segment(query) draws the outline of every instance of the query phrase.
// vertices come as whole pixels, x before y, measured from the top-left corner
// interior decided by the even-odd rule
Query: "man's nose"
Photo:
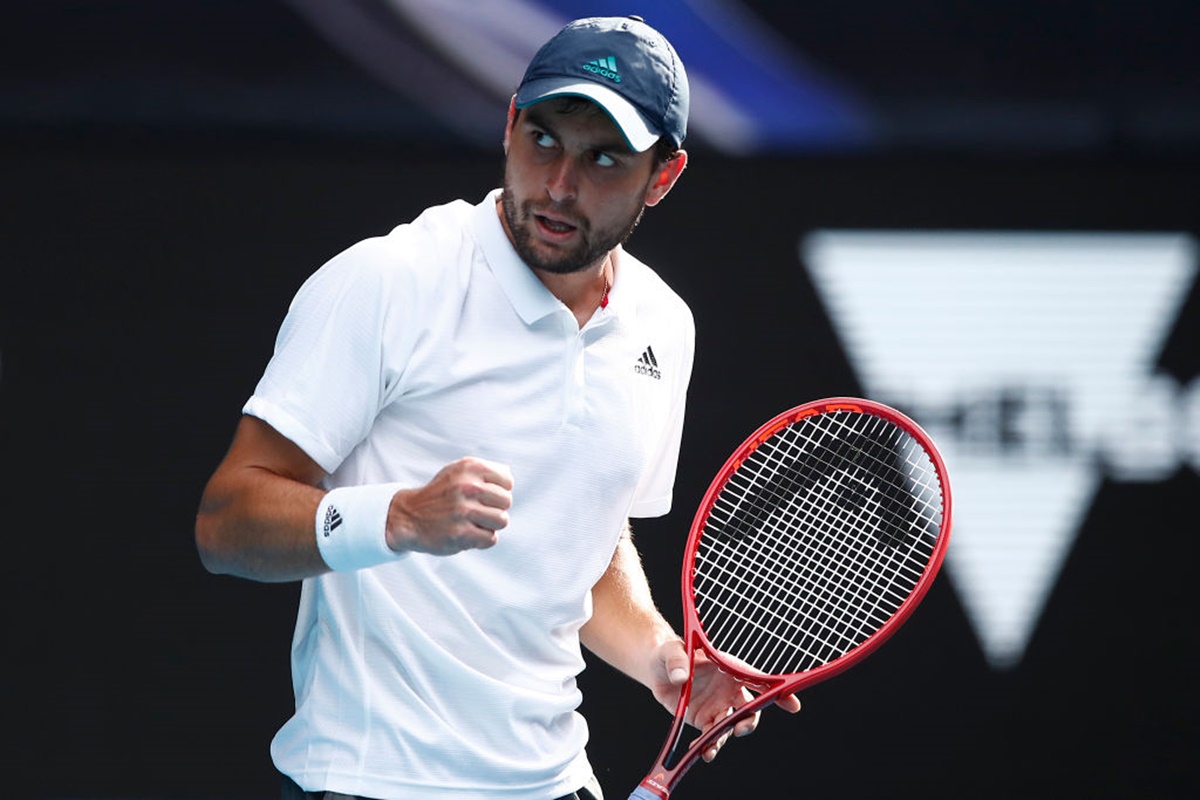
[[[577,193],[577,168],[573,160],[567,157],[563,157],[556,162],[547,182],[547,191],[550,199],[556,202],[562,202],[574,199]]]

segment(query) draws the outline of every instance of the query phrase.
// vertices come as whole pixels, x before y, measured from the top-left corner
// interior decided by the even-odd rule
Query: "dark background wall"
[[[481,197],[499,176],[499,148],[425,140],[424,133],[323,132],[196,119],[202,112],[163,117],[46,112],[65,95],[36,89],[77,83],[83,71],[25,68],[5,69],[0,154],[0,446],[6,561],[8,796],[40,798],[260,798],[275,792],[267,745],[291,706],[287,655],[298,588],[208,576],[195,558],[191,528],[200,490],[228,443],[241,405],[261,373],[290,296],[313,268],[357,238],[386,231],[432,202]],[[943,575],[911,622],[872,659],[804,695],[805,709],[796,719],[768,712],[761,731],[688,775],[679,797],[742,796],[761,784],[792,794],[868,797],[1192,797],[1197,787],[1196,603],[1193,588],[1200,411],[1192,410],[1174,435],[1186,457],[1163,479],[1136,483],[1107,479],[1091,502],[1021,660],[1006,670],[990,665],[952,581]],[[637,528],[650,576],[668,616],[678,616],[678,559],[692,510],[729,450],[766,417],[809,398],[864,392],[837,331],[796,252],[802,236],[820,229],[1178,232],[1200,235],[1200,163],[1184,106],[1174,133],[1153,139],[1113,136],[1081,147],[1002,147],[893,140],[868,147],[731,154],[699,139],[686,177],[664,204],[647,215],[629,248],[657,267],[692,305],[699,325],[699,347],[674,512]],[[648,767],[669,721],[643,691],[595,663],[582,676],[593,733],[591,756],[611,797],[623,797]],[[122,52],[146,80],[177,74],[181,87],[202,83],[200,66],[176,67],[175,52],[116,47],[113,30],[157,17],[134,3],[59,3],[12,12],[57,43],[91,40],[90,58]],[[1191,285],[1155,367],[1186,387],[1200,375],[1200,287]],[[328,61],[354,75],[311,35],[312,60],[292,56],[289,80]],[[862,60],[856,86],[898,102]],[[1151,95],[1194,99],[1195,72]],[[1000,78],[957,76],[953,84],[964,93],[998,85]],[[250,3],[243,10],[303,26],[272,3]],[[162,109],[133,93],[107,107]],[[784,30],[802,20],[756,3]],[[847,32],[846,41],[842,56],[866,45]],[[365,96],[387,92],[360,76]],[[1069,86],[1075,71],[1063,68],[1057,86]],[[927,86],[914,78],[905,98]]]

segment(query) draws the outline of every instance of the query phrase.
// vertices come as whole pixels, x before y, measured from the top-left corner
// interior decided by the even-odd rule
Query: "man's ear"
[[[679,149],[670,159],[661,166],[653,178],[648,189],[645,202],[646,206],[655,206],[663,199],[679,179],[687,164],[687,152]]]
[[[515,95],[513,95],[510,101],[507,117],[507,121],[504,135],[503,146],[504,152],[507,157],[510,138],[516,116]]]

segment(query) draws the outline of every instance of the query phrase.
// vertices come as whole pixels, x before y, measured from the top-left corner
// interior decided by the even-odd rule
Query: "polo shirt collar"
[[[508,238],[495,207],[502,189],[493,189],[474,210],[474,226],[476,239],[489,266],[513,307],[526,324],[531,324],[549,315],[562,312],[565,307],[545,286],[519,256]],[[609,314],[616,314],[618,304],[613,296],[614,290],[610,289],[610,303],[607,310]],[[620,263],[620,253],[615,256]]]

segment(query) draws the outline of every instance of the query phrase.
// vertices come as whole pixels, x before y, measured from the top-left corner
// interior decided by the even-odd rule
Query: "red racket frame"
[[[754,699],[694,741],[672,766],[666,766],[679,741],[691,693],[691,678],[683,687],[670,732],[650,774],[645,777],[630,798],[666,798],[703,752],[722,735],[738,723],[781,697],[832,677],[853,666],[878,648],[903,624],[922,600],[939,571],[948,545],[951,525],[951,494],[945,463],[929,435],[911,419],[895,409],[879,402],[853,397],[834,397],[809,402],[783,412],[764,424],[745,440],[727,460],[710,485],[693,519],[683,561],[682,586],[684,621],[684,640],[693,669],[697,650],[701,650],[718,667],[760,693]],[[928,454],[941,481],[942,497],[942,521],[934,549],[916,585],[891,618],[861,644],[828,663],[803,673],[769,675],[725,660],[702,630],[695,606],[692,565],[715,500],[731,475],[755,449],[781,429],[806,417],[840,411],[870,414],[892,422],[912,436]]]

